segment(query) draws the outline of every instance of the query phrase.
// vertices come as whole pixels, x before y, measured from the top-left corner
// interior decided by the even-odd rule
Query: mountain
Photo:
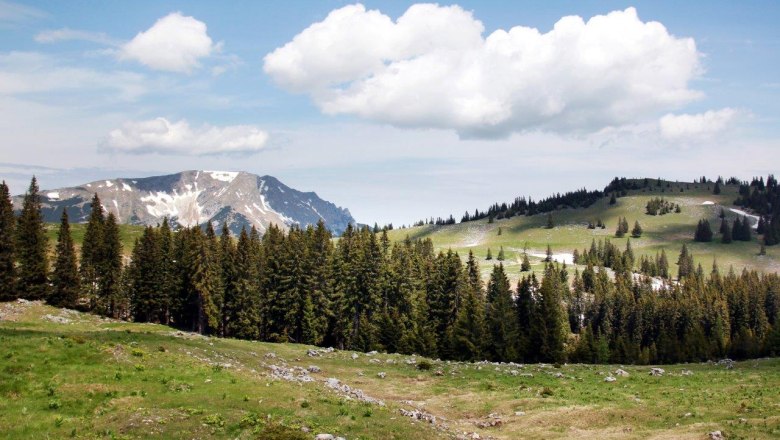
[[[166,215],[175,224],[182,226],[204,225],[211,222],[217,231],[225,221],[233,233],[239,233],[243,227],[255,226],[262,234],[271,223],[286,228],[294,225],[305,226],[316,224],[321,218],[330,230],[337,234],[343,232],[347,225],[355,222],[349,211],[323,199],[313,192],[301,192],[287,186],[272,176],[259,176],[245,172],[203,171],[185,171],[175,174],[143,178],[122,178],[96,181],[74,187],[42,190],[42,211],[46,222],[58,222],[63,208],[67,210],[72,222],[85,222],[89,216],[91,199],[97,193],[105,210],[116,214],[120,223],[142,225],[154,225],[160,223]],[[13,199],[15,209],[21,209],[22,195]]]

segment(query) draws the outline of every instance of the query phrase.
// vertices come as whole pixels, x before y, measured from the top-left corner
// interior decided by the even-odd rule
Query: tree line
[[[451,359],[532,362],[601,362],[646,363],[695,361],[726,356],[745,358],[780,353],[780,277],[749,272],[720,274],[716,266],[706,275],[682,246],[677,281],[671,281],[665,254],[655,262],[668,277],[659,287],[650,278],[632,273],[635,262],[629,242],[623,251],[603,241],[575,256],[586,268],[571,275],[565,266],[549,261],[540,280],[535,274],[525,275],[513,287],[502,264],[494,265],[485,285],[477,259],[470,253],[464,261],[455,251],[435,252],[430,239],[390,242],[386,233],[349,226],[337,241],[322,223],[304,229],[293,227],[286,232],[272,225],[261,235],[255,228],[232,238],[225,224],[219,236],[210,225],[173,230],[166,220],[156,227],[147,227],[134,245],[130,261],[123,261],[115,216],[105,213],[95,196],[81,251],[77,257],[64,211],[51,269],[36,180],[32,181],[19,216],[14,216],[6,185],[0,186],[0,272],[3,299],[44,299],[54,305],[79,308],[113,318],[164,324],[209,335],[276,342],[294,342],[366,351],[379,350]]]

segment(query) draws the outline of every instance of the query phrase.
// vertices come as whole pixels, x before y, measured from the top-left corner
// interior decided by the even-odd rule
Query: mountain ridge
[[[91,201],[94,194],[98,195],[105,210],[114,213],[121,224],[155,225],[167,217],[177,226],[204,226],[210,222],[218,231],[224,221],[232,233],[238,233],[244,228],[256,227],[263,234],[272,223],[285,229],[295,225],[305,227],[323,220],[330,230],[338,234],[355,221],[349,210],[322,199],[314,191],[302,192],[288,186],[269,174],[261,176],[243,171],[186,170],[178,173],[140,178],[124,177],[94,181],[70,187],[41,190],[42,211],[45,222],[57,222],[63,209],[67,210],[72,222],[85,222],[91,211]],[[15,211],[21,208],[22,195],[13,198]]]

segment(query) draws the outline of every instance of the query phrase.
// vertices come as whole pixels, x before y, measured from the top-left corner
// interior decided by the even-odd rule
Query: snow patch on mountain
[[[156,217],[166,217],[176,218],[181,225],[188,226],[198,225],[207,221],[208,217],[202,215],[202,208],[198,203],[197,198],[203,191],[193,191],[189,190],[180,194],[176,190],[171,194],[164,192],[157,192],[141,198],[141,202],[147,202],[146,209],[149,214]]]
[[[213,179],[218,180],[230,183],[238,176],[238,172],[214,171],[204,171]]]

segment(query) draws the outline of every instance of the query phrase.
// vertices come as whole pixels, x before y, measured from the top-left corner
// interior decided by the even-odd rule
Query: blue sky
[[[523,194],[537,197],[581,187],[600,188],[616,175],[653,176],[689,180],[700,175],[736,175],[743,178],[770,173],[780,157],[778,121],[780,106],[780,5],[776,2],[635,2],[597,1],[503,2],[467,1],[437,6],[394,1],[357,4],[338,1],[306,2],[8,2],[0,2],[0,174],[18,194],[34,172],[46,189],[109,177],[154,175],[190,169],[242,170],[275,176],[294,188],[317,191],[319,195],[349,209],[360,223],[409,223],[425,216],[457,215]]]

